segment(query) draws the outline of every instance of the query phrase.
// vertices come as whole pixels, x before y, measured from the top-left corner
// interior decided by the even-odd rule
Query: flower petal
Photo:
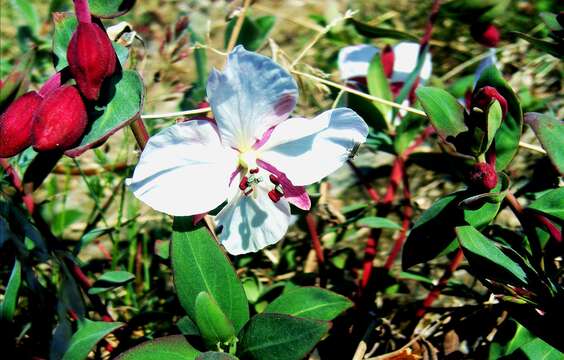
[[[417,64],[417,60],[420,48],[419,44],[411,42],[401,42],[393,47],[394,55],[394,64],[391,82],[405,82],[411,73],[415,68]],[[422,67],[420,73],[420,77],[423,83],[430,78],[432,71],[431,55],[427,53]]]
[[[294,185],[299,186],[307,185],[318,181],[339,168],[346,160],[356,145],[365,142],[368,132],[368,126],[360,116],[350,109],[346,108],[339,108],[325,112],[313,119],[292,118],[279,125],[275,128],[266,144],[259,150],[258,159],[271,164],[288,177]]]
[[[288,72],[269,58],[256,53],[247,51],[241,46],[237,46],[229,55],[223,73],[214,69],[210,75],[207,86],[207,93],[220,133],[223,142],[241,151],[250,149],[253,144],[258,140],[267,129],[278,124],[286,119],[294,108],[297,100],[298,92],[297,85]]]
[[[290,220],[290,209],[289,204],[284,198],[275,203],[267,195],[267,189],[258,185],[254,192],[246,197],[240,190],[238,195],[222,209],[215,219],[222,228],[219,238],[222,244],[230,254],[235,255],[258,251],[267,246],[278,242],[285,234],[288,228]]]
[[[310,210],[311,206],[311,200],[304,186],[296,186],[289,180],[285,174],[281,172],[269,163],[257,159],[257,164],[262,168],[266,170],[271,173],[277,177],[284,192],[284,198],[291,204],[303,210]]]
[[[358,77],[366,77],[371,60],[379,51],[379,49],[370,45],[362,44],[360,45],[348,46],[341,49],[338,55],[338,68],[340,73],[341,79],[346,80]]]
[[[175,216],[186,216],[203,213],[213,209],[219,205],[227,198],[230,175],[237,166],[237,156],[235,151],[222,146],[216,127],[213,123],[205,120],[192,120],[187,122],[177,124],[163,130],[149,139],[131,179],[127,179],[127,183],[136,197],[154,209]]]

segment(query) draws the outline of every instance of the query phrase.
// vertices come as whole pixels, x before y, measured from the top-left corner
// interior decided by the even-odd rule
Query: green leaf
[[[92,321],[85,318],[79,325],[78,331],[72,336],[69,347],[63,356],[63,360],[83,360],[87,358],[88,354],[99,341],[111,332],[124,325],[123,323],[115,322]]]
[[[487,141],[485,145],[484,152],[487,151],[493,142],[497,131],[502,123],[502,111],[500,103],[498,101],[494,101],[488,110],[487,119]]]
[[[540,197],[531,203],[527,208],[543,213],[560,220],[564,222],[564,186],[556,189],[551,190],[545,193]]]
[[[16,259],[7,285],[5,290],[3,302],[0,305],[0,320],[8,322],[11,322],[13,318],[16,309],[18,296],[18,292],[21,285],[21,263]]]
[[[183,317],[179,319],[176,325],[180,331],[183,335],[195,335],[200,336],[200,332],[196,324],[187,316],[183,316]]]
[[[195,305],[195,321],[199,329],[202,336],[211,349],[216,343],[229,343],[234,341],[235,337],[235,330],[232,324],[208,292],[200,292],[196,298]]]
[[[153,360],[157,359],[178,360],[195,360],[201,353],[189,344],[187,340],[181,335],[172,335],[145,342],[123,353],[116,358],[116,360]]]
[[[66,209],[55,214],[55,216],[51,220],[52,226],[51,226],[53,233],[57,236],[61,236],[65,230],[67,230],[71,225],[79,220],[83,215],[81,211],[76,209]]]
[[[457,236],[465,255],[473,269],[482,274],[485,278],[493,280],[497,282],[508,283],[519,286],[524,286],[528,284],[528,275],[523,266],[525,262],[521,258],[514,250],[506,246],[499,244],[483,235],[472,226],[461,226],[456,228]],[[513,259],[521,259],[520,264]]]
[[[133,6],[135,4],[135,0],[89,0],[89,4],[91,13],[97,17],[106,18],[114,18],[122,15],[129,11]]]
[[[546,114],[532,113],[525,113],[525,121],[534,131],[542,146],[547,152],[548,156],[561,175],[564,175],[564,122]]]
[[[414,265],[431,260],[456,248],[456,234],[454,230],[455,226],[470,225],[480,229],[491,222],[499,210],[501,203],[484,201],[471,209],[465,209],[461,208],[461,202],[469,197],[469,193],[465,191],[459,191],[441,198],[425,211],[415,223],[408,236],[404,245],[402,255],[402,269],[407,269]],[[491,193],[499,193],[503,185],[501,180]]]
[[[442,89],[430,87],[421,87],[416,90],[416,95],[428,117],[440,136],[445,140],[450,142],[460,134],[468,130],[465,121],[464,115],[465,111],[463,106],[451,95],[446,91]]]
[[[404,40],[419,41],[418,37],[414,35],[405,32],[387,28],[377,27],[372,26],[368,24],[363,23],[353,19],[349,20],[353,25],[356,31],[360,34],[369,38],[387,38],[400,40]]]
[[[53,13],[53,20],[55,27],[53,37],[53,59],[56,71],[60,71],[68,66],[67,55],[67,49],[73,34],[76,29],[78,22],[73,12],[64,12],[62,13]],[[123,68],[128,56],[129,50],[124,46],[115,42],[111,42],[118,57],[119,61]]]
[[[93,285],[88,291],[89,294],[96,294],[111,290],[124,285],[134,280],[136,276],[126,271],[108,271],[103,274],[97,279]]]
[[[240,358],[256,360],[268,360],[272,359],[283,360],[299,360],[305,357],[329,330],[330,326],[329,322],[300,318],[296,318],[288,315],[267,313],[254,316],[247,324],[240,333],[237,354]]]
[[[274,16],[262,16],[264,17],[259,17],[254,20],[248,17],[245,17],[239,34],[236,43],[238,45],[243,45],[248,51],[256,51],[264,44],[267,39],[270,32],[275,25],[276,19]],[[224,46],[227,48],[229,41],[237,19],[235,16],[228,24],[226,28]]]
[[[237,360],[238,358],[234,356],[224,352],[212,352],[211,351],[203,353],[196,358],[196,360]]]
[[[98,228],[96,229],[92,229],[82,236],[80,240],[73,250],[73,255],[76,256],[78,255],[83,247],[93,241],[104,235],[112,232],[114,230],[111,228]]]
[[[386,218],[381,217],[369,216],[370,217],[365,217],[357,221],[357,226],[361,227],[365,227],[377,229],[381,228],[396,229],[398,230],[401,229],[401,226],[394,222]]]
[[[144,87],[142,79],[136,71],[131,70],[127,70],[122,73],[114,75],[111,80],[111,88],[115,89],[111,95],[111,99],[105,100],[107,105],[97,108],[88,115],[92,125],[82,139],[78,146],[65,152],[65,156],[76,157],[90,149],[99,146],[105,142],[110,136],[136,119],[140,113],[142,108],[144,96]]]
[[[11,4],[14,9],[16,14],[24,20],[30,28],[34,34],[38,34],[38,31],[41,24],[37,11],[34,6],[32,2],[28,0],[10,0]]]
[[[475,87],[475,91],[485,86],[492,86],[505,98],[508,104],[508,111],[505,118],[502,123],[495,136],[496,170],[501,171],[507,167],[517,152],[522,130],[523,117],[520,103],[516,95],[512,89],[507,83],[494,64],[483,71]]]
[[[367,76],[367,82],[369,94],[376,97],[382,98],[389,101],[394,100],[388,80],[385,74],[380,53],[377,53],[372,59],[369,66]],[[380,112],[385,119],[389,116],[391,110],[390,106],[375,102],[374,104],[380,111]]]
[[[510,32],[516,35],[521,38],[525,40],[538,49],[547,53],[559,59],[564,56],[564,52],[562,44],[535,38],[527,34],[521,32],[515,31]]]
[[[249,309],[245,293],[231,264],[215,240],[204,226],[192,227],[191,218],[176,217],[174,221],[171,253],[174,281],[180,303],[192,319],[196,319],[196,298],[201,291],[207,292],[217,303],[223,312],[231,320],[236,331],[240,330],[249,318]]]
[[[265,308],[265,313],[274,313],[285,314],[307,319],[331,321],[353,305],[351,301],[345,297],[324,289],[313,287],[300,287],[295,289],[285,292],[271,303]]]

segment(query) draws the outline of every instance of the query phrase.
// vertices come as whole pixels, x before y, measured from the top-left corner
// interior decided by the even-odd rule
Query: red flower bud
[[[67,51],[67,58],[72,76],[76,80],[78,87],[85,98],[92,101],[98,100],[101,86],[104,80],[115,72],[116,68],[116,55],[109,38],[104,30],[98,24],[80,22],[70,41]]]
[[[494,188],[497,184],[498,179],[497,174],[495,168],[491,165],[487,163],[476,163],[472,168],[469,175],[469,181],[470,185],[476,188],[483,190],[489,191]]]
[[[470,29],[472,37],[479,43],[487,47],[496,47],[500,40],[500,33],[496,26],[490,23],[473,23]]]
[[[87,124],[88,120],[85,106],[79,92],[75,86],[65,85],[49,93],[44,99],[37,110],[33,119],[32,134],[32,143],[33,147],[36,151],[65,150],[73,147],[83,134]]]
[[[14,101],[0,116],[0,158],[6,158],[11,157],[19,153],[31,145],[31,136],[32,122],[35,110],[38,108],[43,98],[34,90],[23,95]]]
[[[492,101],[497,100],[500,104],[502,112],[504,118],[508,110],[508,104],[506,100],[494,87],[490,86],[485,86],[477,91],[472,100],[472,107],[476,107],[486,111],[489,107]]]

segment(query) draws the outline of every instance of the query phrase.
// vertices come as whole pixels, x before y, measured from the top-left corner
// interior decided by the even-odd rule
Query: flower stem
[[[413,208],[411,204],[411,193],[409,187],[408,178],[404,170],[402,178],[403,192],[404,203],[405,201],[403,212],[402,227],[398,236],[395,241],[391,251],[385,263],[384,268],[389,271],[391,268],[400,251],[407,236],[407,234],[413,213]]]
[[[463,253],[462,248],[458,248],[457,252],[447,268],[439,280],[437,284],[431,291],[427,296],[423,302],[422,306],[417,310],[416,315],[417,318],[421,318],[427,311],[438,297],[447,284],[449,279],[450,279],[462,261],[464,257]]]
[[[130,127],[138,144],[140,149],[143,150],[145,147],[149,139],[149,135],[145,125],[142,119],[140,118],[139,118],[135,120],[130,124]]]
[[[313,215],[310,211],[306,216],[306,221],[309,233],[310,233],[311,241],[319,263],[321,266],[324,262],[324,255],[323,250],[318,233],[317,229],[317,225]]]
[[[230,37],[227,48],[227,52],[229,53],[234,48],[236,43],[244,21],[246,12],[250,5],[251,1],[249,0],[244,0],[243,6],[239,14],[236,22]]]
[[[346,161],[357,177],[359,181],[363,186],[365,189],[367,193],[374,203],[376,206],[380,201],[380,196],[365,177],[351,160]]]
[[[91,16],[89,8],[88,0],[73,0],[75,11],[76,16],[79,22],[84,23],[91,23]]]

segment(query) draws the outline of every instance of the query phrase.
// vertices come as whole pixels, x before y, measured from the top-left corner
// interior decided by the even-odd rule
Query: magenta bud
[[[85,98],[92,101],[98,100],[100,93],[100,89],[105,79],[112,75],[116,69],[116,55],[111,42],[105,31],[98,24],[80,22],[71,39],[67,51],[67,60],[69,64],[70,71],[77,83],[78,87]]]
[[[493,100],[497,100],[500,104],[502,112],[504,118],[508,110],[508,104],[506,100],[494,87],[490,86],[486,86],[479,89],[472,99],[472,107],[476,107],[482,109],[483,111],[487,111]]]
[[[500,33],[497,27],[490,23],[473,23],[470,29],[472,37],[479,43],[487,47],[496,47],[500,40]]]
[[[471,186],[479,189],[489,191],[494,188],[497,184],[498,178],[495,168],[491,165],[487,163],[475,163],[470,171],[469,177],[469,181]]]
[[[35,112],[39,106],[43,99],[37,92],[32,91],[23,95],[14,101],[0,116],[0,158],[7,158],[16,155],[31,145],[31,133],[33,117]]]
[[[32,142],[33,148],[37,151],[66,150],[72,148],[84,133],[88,120],[85,106],[79,92],[75,86],[67,85],[59,88],[49,93],[44,99],[37,110],[33,119],[32,134]]]

